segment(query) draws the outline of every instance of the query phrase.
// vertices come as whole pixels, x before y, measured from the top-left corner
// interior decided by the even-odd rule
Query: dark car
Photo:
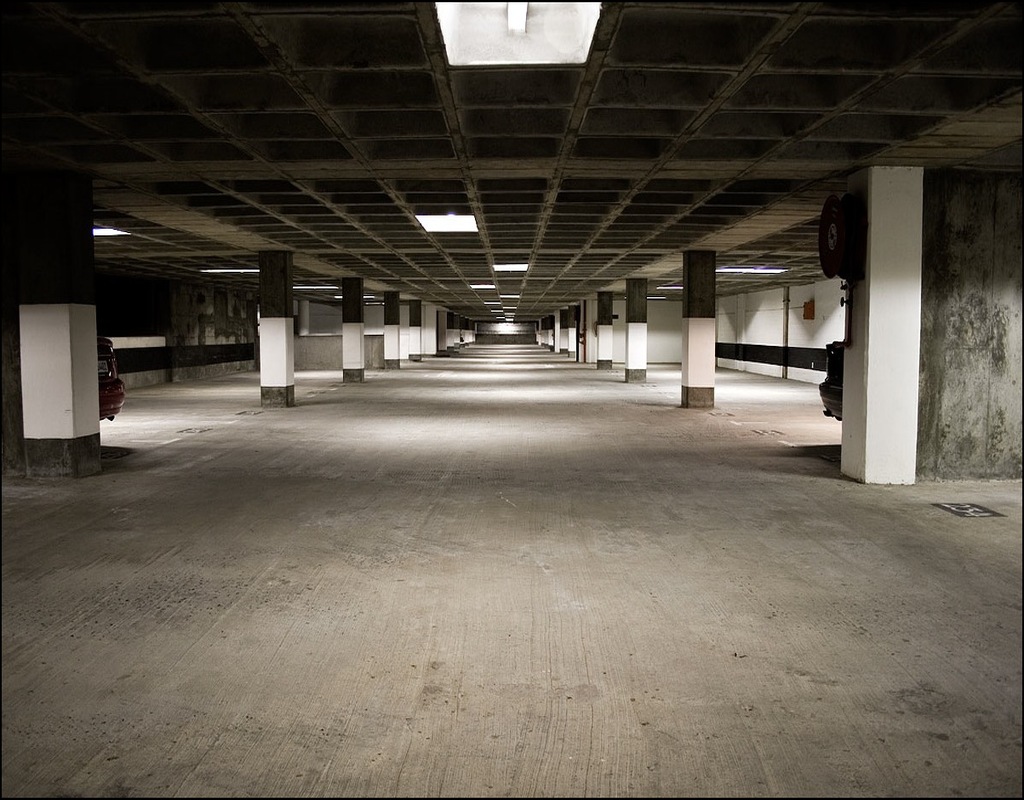
[[[99,413],[100,419],[112,420],[121,410],[124,404],[126,395],[124,381],[119,377],[116,357],[112,340],[105,337],[97,337],[99,400]]]
[[[826,345],[826,378],[819,386],[819,392],[824,407],[823,414],[841,421],[843,412],[843,387],[844,353],[845,347],[843,342],[832,342]]]

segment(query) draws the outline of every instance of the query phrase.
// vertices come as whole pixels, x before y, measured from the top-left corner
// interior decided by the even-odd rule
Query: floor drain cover
[[[187,428],[179,431],[177,433],[189,434],[200,433],[205,432],[211,430],[211,428]]]
[[[1001,517],[1006,516],[999,513],[978,505],[969,503],[935,503],[933,505],[961,517]]]

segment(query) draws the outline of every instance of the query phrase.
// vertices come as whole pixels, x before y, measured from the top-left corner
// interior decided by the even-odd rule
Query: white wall
[[[782,347],[785,342],[785,321],[788,317],[788,346],[823,350],[829,342],[845,339],[845,307],[839,306],[842,293],[838,278],[790,288],[789,311],[786,315],[783,288],[720,298],[717,304],[717,342]],[[718,359],[719,366],[778,377],[782,376],[782,366],[737,361],[732,359]],[[814,363],[814,369],[788,368],[788,379],[819,383],[825,375],[825,363]],[[803,303],[814,300],[814,319],[803,320]]]

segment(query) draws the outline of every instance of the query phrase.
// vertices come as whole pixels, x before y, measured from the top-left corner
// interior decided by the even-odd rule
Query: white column
[[[437,308],[433,304],[423,303],[421,318],[420,341],[420,350],[421,356],[436,356],[437,348]]]
[[[43,440],[70,440],[99,434],[100,428],[98,386],[97,382],[96,309],[94,305],[58,303],[21,305],[19,309],[21,376],[24,434],[26,439]]]
[[[365,322],[342,322],[342,365],[344,371],[357,370],[361,372],[365,369],[365,349],[364,342]],[[353,374],[353,378],[357,380],[362,378]]]
[[[556,312],[553,317],[552,341],[551,346],[553,352],[559,352],[560,335],[561,335],[560,313]]]
[[[923,203],[923,169],[915,167],[873,167],[850,176],[849,191],[863,200],[867,208],[867,251],[865,279],[853,284],[850,341],[844,355],[844,373],[841,472],[855,479],[870,484],[913,484],[916,480],[921,302],[921,274]]]
[[[715,373],[716,361],[714,357],[716,341],[716,322],[715,318],[699,317],[682,319],[682,345],[681,384],[687,391],[692,390],[696,395],[701,389],[713,391],[715,384]]]
[[[575,308],[570,307],[568,314],[568,328],[566,336],[568,358],[576,360],[578,356],[578,331],[575,314]]]
[[[297,302],[298,314],[298,334],[302,337],[310,334],[310,301],[306,300],[300,300]]]
[[[636,370],[647,370],[647,322],[628,322],[626,329],[626,362],[625,367],[627,371]]]
[[[285,390],[294,386],[294,340],[293,323],[291,317],[265,317],[260,319],[260,373],[261,387]]]

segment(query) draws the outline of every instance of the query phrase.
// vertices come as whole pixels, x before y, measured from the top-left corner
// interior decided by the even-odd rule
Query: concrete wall
[[[169,282],[157,296],[166,298],[166,308],[153,309],[154,317],[160,322],[149,330],[132,333],[119,330],[106,331],[113,339],[121,376],[128,388],[175,381],[201,379],[228,373],[257,369],[258,359],[256,294],[202,283]],[[109,298],[97,297],[97,315],[111,321],[117,318],[116,309],[103,308]],[[114,302],[123,303],[125,298],[115,298]],[[137,322],[136,327],[148,327]]]
[[[294,336],[294,370],[334,370],[339,371],[343,370],[342,351],[343,338],[341,334],[314,334],[306,336]],[[366,370],[384,370],[384,355],[383,334],[364,334],[364,364]]]
[[[937,479],[992,478],[1020,478],[1022,474],[1021,374],[1022,370],[1021,279],[1021,174],[1000,176],[949,170],[925,172],[924,203],[920,393],[917,472],[920,477]]]

